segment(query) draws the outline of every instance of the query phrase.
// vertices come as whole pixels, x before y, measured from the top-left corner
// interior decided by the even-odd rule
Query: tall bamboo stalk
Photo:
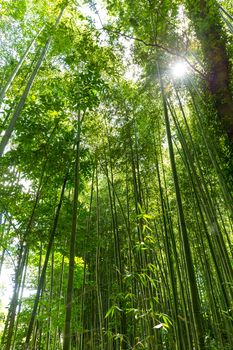
[[[76,146],[75,166],[74,173],[74,194],[73,198],[72,219],[72,227],[70,241],[69,267],[68,278],[67,292],[66,303],[66,311],[65,324],[64,337],[63,350],[70,350],[71,336],[71,322],[73,299],[73,286],[74,280],[75,258],[76,239],[77,223],[78,201],[79,188],[80,180],[80,148],[81,126],[81,113],[79,110],[78,115],[78,126]]]
[[[204,349],[204,341],[202,321],[201,313],[200,308],[200,303],[197,285],[195,275],[192,259],[191,251],[189,241],[184,215],[179,183],[176,167],[175,157],[173,148],[169,117],[168,112],[166,99],[163,86],[163,82],[161,76],[160,77],[161,91],[163,102],[165,123],[168,143],[169,152],[174,184],[176,196],[178,213],[179,219],[179,228],[181,236],[184,257],[185,259],[185,264],[189,285],[192,310],[196,331],[195,343],[199,350]],[[159,73],[159,67],[158,70]]]
[[[15,126],[18,119],[21,113],[28,95],[31,89],[38,72],[44,60],[52,40],[51,34],[41,52],[36,65],[28,81],[25,89],[15,110],[7,128],[4,134],[0,143],[0,156],[1,158],[3,154],[6,146],[9,141],[10,138]],[[65,10],[66,6],[64,6],[61,10],[59,15],[54,25],[53,30],[54,32],[57,27]]]

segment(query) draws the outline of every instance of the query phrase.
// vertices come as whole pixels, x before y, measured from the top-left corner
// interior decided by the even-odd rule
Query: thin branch
[[[206,78],[205,74],[198,69],[197,70],[196,66],[191,63],[190,62],[186,57],[186,56],[175,51],[158,43],[149,43],[142,39],[137,37],[131,36],[116,30],[109,29],[109,27],[103,27],[102,29],[108,32],[114,33],[127,39],[134,40],[141,43],[146,46],[149,47],[155,47],[160,49],[174,56],[176,56],[183,59],[188,65],[204,79]]]

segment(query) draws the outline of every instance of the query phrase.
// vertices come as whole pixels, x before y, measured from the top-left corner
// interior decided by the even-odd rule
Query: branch
[[[149,47],[155,47],[160,49],[174,56],[181,58],[196,72],[204,79],[206,78],[205,74],[200,71],[200,70],[196,68],[196,66],[191,63],[190,62],[186,57],[186,56],[175,51],[169,48],[157,43],[149,43],[144,40],[140,38],[128,35],[119,31],[110,29],[107,27],[103,27],[102,29],[109,32],[114,33],[125,38],[134,40],[141,43],[146,46]]]

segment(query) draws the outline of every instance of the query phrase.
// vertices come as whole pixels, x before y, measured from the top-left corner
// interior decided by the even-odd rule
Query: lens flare
[[[188,66],[186,62],[179,61],[181,62],[176,62],[175,64],[171,66],[171,72],[173,76],[173,77],[177,78],[181,78],[188,74]]]

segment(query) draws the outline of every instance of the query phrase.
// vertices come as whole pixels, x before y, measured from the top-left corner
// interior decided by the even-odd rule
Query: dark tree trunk
[[[215,106],[220,121],[228,136],[229,140],[233,143],[233,97],[230,85],[230,73],[231,69],[230,62],[227,52],[226,45],[226,37],[223,30],[217,2],[210,0],[188,0],[186,1],[190,18],[193,22],[197,37],[201,44],[207,69],[207,84]]]

